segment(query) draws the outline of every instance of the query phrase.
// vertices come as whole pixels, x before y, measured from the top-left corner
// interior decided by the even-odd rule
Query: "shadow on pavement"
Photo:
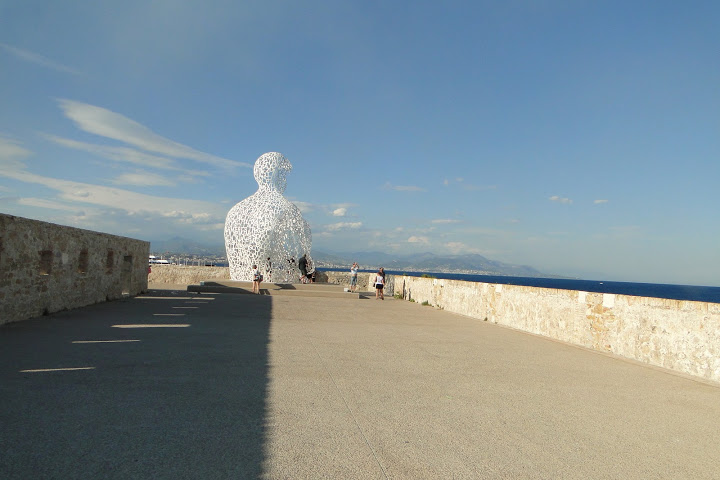
[[[257,478],[262,475],[268,371],[268,346],[272,304],[271,297],[258,295],[192,295],[181,291],[151,292],[147,296],[102,304],[0,327],[0,477],[4,479],[37,478]],[[187,327],[116,328],[112,325],[142,325],[189,325]],[[20,372],[27,369],[89,368],[93,369],[44,372]],[[107,343],[72,343],[102,341]]]

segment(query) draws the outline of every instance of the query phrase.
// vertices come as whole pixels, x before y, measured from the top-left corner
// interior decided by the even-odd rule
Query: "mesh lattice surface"
[[[286,177],[293,167],[285,156],[276,152],[264,153],[257,159],[254,166],[254,176],[259,186],[258,191],[234,206],[228,213],[225,224],[224,236],[231,279],[242,281],[252,281],[252,265],[257,265],[264,276],[264,281],[280,283],[298,281],[300,274],[297,264],[303,253],[310,260],[312,237],[309,225],[302,217],[300,210],[283,196],[286,186]],[[272,268],[267,265],[267,257],[271,258]]]

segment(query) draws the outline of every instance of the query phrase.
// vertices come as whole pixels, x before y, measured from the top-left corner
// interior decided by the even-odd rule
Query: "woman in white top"
[[[385,281],[385,273],[383,268],[381,267],[378,271],[376,275],[375,285],[376,289],[376,299],[384,300],[383,292]]]

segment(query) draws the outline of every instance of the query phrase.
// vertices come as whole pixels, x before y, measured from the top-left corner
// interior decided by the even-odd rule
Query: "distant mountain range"
[[[544,277],[549,276],[530,266],[514,265],[492,260],[478,254],[454,255],[439,255],[427,252],[428,253],[400,255],[375,252],[336,253],[332,254],[313,250],[312,255],[314,260],[319,267],[349,267],[354,261],[359,263],[362,269],[373,269],[383,266],[385,270],[402,271],[457,273],[468,273],[494,275],[504,275],[530,277]]]
[[[368,252],[353,252],[331,253],[316,250],[312,250],[312,257],[317,267],[324,268],[348,268],[354,262],[358,262],[362,269],[373,269],[383,266],[386,270],[395,271],[434,272],[443,273],[465,273],[495,275],[504,275],[530,277],[544,277],[555,276],[545,274],[530,266],[508,264],[490,259],[478,254],[454,255],[439,255],[431,253],[410,254],[400,255],[374,251]],[[226,254],[224,245],[205,244],[181,237],[175,237],[168,240],[151,242],[151,252],[158,254],[193,255],[212,257],[222,256]]]

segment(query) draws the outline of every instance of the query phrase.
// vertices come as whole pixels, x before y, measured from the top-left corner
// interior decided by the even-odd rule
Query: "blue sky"
[[[0,0],[0,212],[149,240],[179,236],[221,245],[224,217],[232,206],[257,190],[251,166],[263,152],[281,151],[293,165],[285,195],[301,208],[313,231],[313,249],[328,251],[475,253],[506,262],[531,265],[545,272],[609,280],[720,285],[720,56],[720,3],[713,1],[338,1],[90,1]]]

